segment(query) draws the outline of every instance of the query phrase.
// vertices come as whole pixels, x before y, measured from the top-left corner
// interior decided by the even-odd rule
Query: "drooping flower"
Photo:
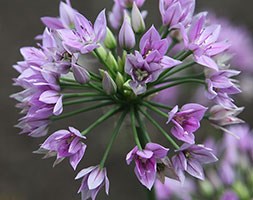
[[[217,161],[218,160],[214,154],[213,155],[212,149],[206,147],[202,145],[197,145],[184,143],[180,148],[180,149],[176,151],[176,155],[172,157],[172,161],[175,168],[179,171],[185,171],[189,173],[191,175],[199,179],[203,180],[204,178],[204,174],[202,165],[212,163]]]
[[[166,157],[169,150],[165,148],[160,145],[153,143],[147,143],[144,150],[139,150],[137,146],[130,151],[127,155],[126,159],[128,166],[134,159],[135,163],[135,173],[140,182],[146,187],[147,187],[150,191],[155,182],[157,170],[157,161],[158,161]]]
[[[71,54],[79,52],[83,54],[89,53],[90,52],[99,47],[99,43],[104,41],[107,32],[106,25],[105,9],[104,11],[101,11],[96,20],[93,26],[90,21],[87,20],[84,16],[80,14],[76,14],[74,19],[75,29],[73,30],[64,29],[60,30],[57,30],[63,42],[62,43],[66,50]]]
[[[223,52],[229,48],[230,44],[226,41],[219,41],[219,36],[221,28],[221,26],[219,25],[214,25],[206,26],[206,17],[207,13],[205,11],[204,13],[200,13],[194,17],[191,26],[187,29],[187,33],[184,33],[183,35],[186,48],[193,52],[194,58],[195,61],[199,64],[205,66],[214,70],[218,71],[219,68],[215,61],[214,62],[213,56],[215,56]]]
[[[244,123],[244,121],[243,120],[238,118],[237,116],[244,110],[244,107],[237,108],[239,107],[232,108],[224,107],[220,105],[216,105],[212,107],[209,112],[209,119],[213,126],[226,132],[230,132],[230,133],[232,132],[222,127],[236,124]],[[237,135],[237,133],[235,131],[233,135]]]
[[[180,140],[191,144],[195,143],[195,137],[193,133],[198,130],[200,126],[200,122],[202,119],[207,109],[207,108],[200,105],[191,103],[192,104],[185,104],[179,111],[178,106],[175,106],[169,113],[169,117],[167,123],[171,121],[174,125],[171,130],[171,132],[176,138]]]
[[[55,160],[54,166],[61,162],[63,159],[68,158],[70,163],[74,170],[75,170],[77,166],[83,157],[87,146],[80,140],[85,139],[87,138],[83,136],[82,136],[80,132],[76,129],[72,127],[69,127],[69,130],[60,130],[55,132],[50,136],[46,139],[46,140],[41,146],[39,150],[34,153],[40,153],[42,148],[42,153],[43,151],[44,153],[46,149],[46,154],[55,154],[57,157],[56,162]]]
[[[157,179],[160,180],[163,184],[165,181],[166,177],[172,179],[176,179],[174,180],[180,181],[179,177],[176,172],[172,163],[168,157],[166,157],[157,161]]]
[[[102,188],[105,184],[105,189],[107,196],[109,193],[109,181],[107,176],[107,172],[105,168],[102,169],[98,166],[93,166],[88,168],[87,168],[80,171],[76,177],[75,179],[79,179],[82,178],[82,182],[78,192],[79,194],[81,191],[82,199],[82,200],[86,200],[90,198],[93,200],[95,200],[98,193]]]
[[[159,7],[162,18],[163,24],[165,26],[169,26],[170,29],[176,28],[180,28],[177,26],[180,24],[184,26],[184,27],[191,22],[192,18],[195,8],[195,0],[160,0],[159,3]]]
[[[206,95],[209,99],[213,99],[215,101],[214,102],[226,107],[234,107],[236,106],[232,103],[233,99],[228,96],[232,94],[237,94],[241,92],[241,90],[236,85],[234,80],[230,78],[230,77],[238,75],[241,72],[234,70],[221,70],[218,72],[210,72],[206,74],[206,80],[208,87],[208,91],[207,89]]]
[[[165,69],[173,67],[180,64],[181,62],[177,60],[171,58],[165,55],[168,49],[168,42],[165,38],[163,40],[153,25],[142,37],[140,43],[140,52],[135,51],[135,55],[129,54],[127,58],[125,65],[125,72],[131,76],[132,80],[130,81],[130,85],[133,90],[137,95],[146,92],[146,83],[154,82]]]

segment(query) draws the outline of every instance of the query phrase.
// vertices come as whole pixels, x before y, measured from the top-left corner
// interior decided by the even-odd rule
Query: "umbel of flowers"
[[[220,40],[219,36],[222,26],[209,23],[207,11],[194,15],[195,5],[195,0],[159,0],[159,6],[161,17],[161,26],[155,25],[147,28],[145,22],[146,11],[140,11],[146,0],[115,0],[113,8],[108,17],[111,24],[107,24],[107,18],[105,10],[100,11],[94,24],[72,7],[70,1],[60,2],[60,17],[44,17],[40,19],[47,28],[36,38],[41,40],[37,47],[25,47],[20,49],[25,61],[18,62],[14,67],[20,74],[14,81],[15,85],[22,87],[22,91],[11,96],[18,101],[17,107],[21,109],[22,116],[17,126],[21,129],[21,134],[26,134],[32,137],[43,137],[51,134],[36,152],[49,157],[56,156],[54,165],[58,164],[64,159],[68,159],[74,171],[85,154],[86,148],[85,140],[95,127],[116,114],[120,116],[109,140],[100,164],[83,169],[77,174],[76,179],[83,179],[79,190],[82,194],[82,200],[90,198],[95,199],[101,188],[105,186],[105,192],[109,194],[109,182],[106,169],[106,163],[108,155],[119,133],[124,134],[120,129],[126,117],[130,118],[133,136],[136,146],[127,154],[126,159],[127,164],[134,163],[135,167],[134,171],[140,183],[151,191],[157,178],[163,183],[168,178],[183,182],[186,172],[199,179],[204,179],[203,164],[211,163],[217,160],[211,149],[194,142],[203,119],[215,127],[224,130],[227,125],[243,122],[235,116],[243,109],[236,107],[231,95],[241,92],[233,77],[240,73],[229,68],[224,62],[221,66],[218,61],[219,56],[226,53],[230,46],[230,42],[226,40]],[[197,85],[205,86],[206,90],[203,96],[210,100],[211,108],[192,102],[186,97],[184,105],[175,105],[171,108],[168,104],[163,104],[153,101],[154,97],[164,90],[189,83],[193,88]],[[109,110],[88,127],[73,128],[70,124],[62,130],[51,133],[49,129],[51,124],[58,120],[98,109],[106,106]],[[146,127],[146,122],[152,124],[164,137],[167,142],[166,148],[152,141],[150,133]],[[85,63],[81,62],[82,58],[86,53],[92,55],[99,63],[92,69],[88,69]],[[83,104],[83,108],[66,113],[65,108],[78,104]],[[152,113],[160,115],[165,120],[160,122],[153,118]],[[92,106],[85,106],[86,102],[94,102]],[[168,128],[163,128],[162,124],[167,124]]]

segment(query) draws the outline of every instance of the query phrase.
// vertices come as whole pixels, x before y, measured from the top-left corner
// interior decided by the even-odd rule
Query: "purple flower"
[[[239,200],[239,198],[235,192],[229,190],[227,191],[222,195],[221,200]]]
[[[29,61],[29,48],[27,54],[23,48],[23,51],[24,56],[28,61],[24,61],[19,69],[21,74],[18,78],[14,80],[16,85],[20,86],[24,88],[24,90],[11,96],[21,103],[17,103],[17,107],[22,109],[21,113],[26,115],[21,118],[19,124],[16,126],[22,129],[21,134],[26,133],[33,137],[39,137],[43,136],[47,134],[48,126],[50,122],[49,118],[53,115],[60,115],[63,109],[62,102],[62,96],[60,93],[60,87],[58,84],[59,75],[55,73],[42,69],[42,68],[29,65],[29,63],[33,58]]]
[[[212,57],[221,53],[228,49],[230,45],[227,41],[219,41],[219,37],[221,26],[217,25],[205,26],[207,13],[201,13],[197,15],[196,15],[192,22],[191,26],[190,27],[187,32],[183,34],[185,44],[186,48],[187,48],[193,52],[194,57],[195,61],[199,64],[215,70],[218,71],[218,66]]]
[[[98,166],[94,166],[87,168],[80,171],[76,177],[75,179],[79,179],[82,178],[82,181],[81,186],[78,192],[79,194],[81,191],[82,196],[82,200],[86,200],[90,198],[93,200],[95,200],[98,193],[102,188],[105,185],[106,194],[108,195],[109,193],[109,181],[107,176],[107,172],[105,168],[102,169]]]
[[[202,145],[200,145],[188,144],[184,143],[177,152],[177,155],[173,156],[172,161],[175,168],[179,171],[185,171],[189,173],[191,175],[199,179],[203,180],[204,178],[204,174],[202,165],[210,163],[215,162],[218,160],[214,154],[212,153],[212,149],[207,148]]]
[[[237,133],[235,131],[234,133],[222,127],[225,126],[237,124],[244,123],[244,121],[238,118],[237,115],[239,115],[244,109],[244,107],[239,107],[241,108],[236,107],[234,108],[230,108],[224,107],[220,105],[216,105],[212,107],[209,112],[209,119],[213,126],[214,126],[217,128],[229,133],[232,133],[232,135],[237,135]]]
[[[41,19],[42,21],[48,28],[53,29],[72,29],[75,27],[74,22],[74,18],[75,16],[78,12],[72,8],[70,4],[68,2],[68,4],[61,2],[60,4],[60,8],[59,13],[60,11],[60,16],[59,18],[53,17],[42,17]]]
[[[60,36],[63,41],[62,43],[66,50],[71,54],[79,52],[83,54],[89,53],[90,52],[99,47],[99,43],[104,41],[107,32],[106,27],[106,23],[105,10],[103,10],[98,16],[93,26],[90,21],[87,20],[84,16],[80,14],[76,14],[74,19],[75,29],[73,30],[64,29],[60,30],[57,30]]]
[[[153,26],[142,36],[140,43],[140,52],[135,51],[135,55],[128,55],[125,65],[125,72],[131,76],[132,80],[130,81],[130,85],[133,90],[137,95],[146,92],[146,84],[152,82],[156,81],[159,76],[165,69],[170,68],[177,65],[181,63],[180,61],[171,58],[165,55],[167,51],[169,45],[167,39],[162,39],[157,30]]]
[[[220,24],[221,24],[222,28],[219,38],[221,40],[229,40],[231,44],[231,46],[227,52],[226,52],[230,59],[233,66],[234,67],[240,70],[250,72],[252,73],[253,71],[252,67],[253,59],[252,55],[253,51],[253,42],[252,37],[250,32],[246,27],[242,26],[238,26],[228,19],[224,18],[218,18],[214,13],[210,13],[209,16],[211,23]]]
[[[178,106],[175,106],[169,113],[169,117],[167,123],[168,124],[171,120],[174,125],[174,126],[171,130],[171,132],[176,138],[180,140],[191,144],[195,143],[195,137],[193,133],[198,130],[200,126],[200,122],[202,119],[207,109],[207,108],[202,106],[198,104],[195,104],[191,103],[193,104],[188,104],[184,105],[178,112]]]
[[[206,80],[208,87],[208,91],[206,92],[206,96],[210,99],[212,99],[217,103],[223,106],[228,107],[235,107],[235,105],[231,102],[234,100],[229,97],[230,94],[236,94],[241,92],[241,90],[234,84],[235,80],[231,79],[230,77],[238,75],[241,72],[234,70],[222,70],[218,72],[210,72],[206,74]]]
[[[126,159],[128,166],[134,159],[135,163],[135,173],[140,182],[146,187],[147,187],[150,191],[155,182],[157,170],[157,161],[158,161],[167,156],[168,150],[160,145],[153,143],[147,143],[144,150],[139,150],[137,146],[130,151],[127,155]]]
[[[163,25],[168,26],[172,29],[176,27],[177,29],[179,23],[183,25],[184,27],[191,22],[192,18],[195,8],[195,0],[160,0],[159,5],[160,12],[162,17]]]
[[[184,184],[172,179],[166,178],[165,181],[165,183],[163,183],[158,180],[155,182],[155,186],[156,196],[158,200],[172,200],[174,196],[181,200],[192,200],[191,194],[195,192],[196,192],[196,186],[194,182],[190,179],[186,179],[184,183]]]
[[[42,144],[40,148],[49,152],[49,154],[55,153],[57,156],[57,158],[54,164],[55,165],[62,161],[63,159],[68,157],[71,165],[75,171],[78,164],[81,160],[82,159],[86,149],[86,145],[82,142],[81,141],[82,139],[86,139],[78,130],[72,127],[69,127],[69,130],[61,130],[57,131],[47,138],[45,142]]]

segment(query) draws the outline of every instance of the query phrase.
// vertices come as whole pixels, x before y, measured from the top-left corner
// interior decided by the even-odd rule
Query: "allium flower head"
[[[47,139],[41,146],[42,149],[46,150],[51,153],[54,152],[57,154],[57,158],[54,165],[57,164],[65,158],[69,158],[70,163],[74,170],[76,168],[78,164],[81,160],[84,154],[86,149],[86,145],[80,140],[85,139],[78,130],[72,127],[69,127],[69,130],[61,130],[57,131],[47,138]]]
[[[174,167],[179,171],[185,171],[189,173],[191,175],[199,179],[203,180],[204,178],[204,174],[202,165],[210,163],[215,162],[218,160],[214,154],[212,153],[212,149],[207,148],[202,145],[186,144],[185,142],[177,152],[178,154],[173,157],[172,160]]]
[[[102,169],[98,166],[94,166],[87,168],[80,171],[76,177],[76,179],[78,179],[82,178],[82,181],[81,186],[78,192],[82,194],[82,200],[86,200],[90,198],[93,200],[95,200],[98,193],[102,188],[105,185],[106,194],[108,195],[109,193],[109,181],[107,176],[107,172],[105,168]]]
[[[175,106],[169,113],[169,117],[167,123],[171,121],[174,125],[172,129],[171,128],[171,133],[178,139],[185,142],[192,144],[195,143],[195,137],[193,133],[197,130],[198,130],[200,126],[200,122],[202,119],[207,109],[207,108],[204,107],[198,104],[185,104],[178,112],[178,106]]]
[[[157,160],[159,160],[166,157],[169,150],[165,148],[160,145],[153,143],[147,143],[144,150],[140,150],[136,147],[128,153],[127,157],[126,158],[127,164],[130,164],[134,159],[135,163],[135,173],[140,182],[146,187],[147,187],[150,191],[155,182],[157,169]]]

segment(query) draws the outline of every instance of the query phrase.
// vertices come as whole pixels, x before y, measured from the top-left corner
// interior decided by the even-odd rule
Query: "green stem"
[[[147,190],[147,194],[148,200],[156,200],[155,190],[154,186],[151,191]]]
[[[144,124],[138,111],[135,111],[135,115],[138,123],[142,131],[144,138],[145,141],[142,143],[147,143],[151,141],[151,140],[147,131],[145,124]],[[141,138],[143,138],[142,136]]]
[[[98,119],[86,129],[82,132],[82,135],[86,135],[87,134],[93,129],[106,120],[115,114],[122,108],[118,107],[115,107],[117,108],[112,109]]]
[[[168,88],[172,87],[186,83],[194,83],[205,84],[205,81],[204,80],[196,79],[184,79],[186,80],[176,81],[173,83],[168,84],[161,87],[152,89],[148,91],[143,95],[142,96],[143,98],[158,92]]]
[[[134,137],[136,144],[141,151],[142,149],[142,147],[139,139],[138,134],[136,127],[135,118],[135,112],[133,107],[131,107],[130,116],[131,120],[131,124],[134,136]]]
[[[116,77],[116,73],[112,70],[111,66],[108,65],[99,53],[97,49],[95,49],[94,52],[97,57],[104,66],[108,69],[110,73]]]
[[[92,93],[86,92],[84,93],[77,93],[63,94],[63,99],[75,98],[80,97],[97,97],[102,95],[97,93]]]
[[[143,111],[143,109],[140,109],[141,113],[157,128],[166,138],[176,149],[179,149],[179,146],[177,144],[167,133],[152,117]]]
[[[125,112],[123,112],[120,118],[117,122],[117,124],[114,130],[108,145],[106,149],[102,159],[100,163],[100,168],[102,169],[104,166],[106,160],[108,156],[114,142],[116,138],[119,133],[120,128],[126,116],[127,112],[126,110]]]
[[[181,65],[182,66],[177,66],[166,70],[161,74],[159,78],[154,84],[156,85],[162,83],[162,82],[164,79],[177,73],[195,64],[195,61],[191,61],[193,62],[186,63]]]
[[[188,50],[190,51],[186,51],[182,54],[177,57],[175,57],[175,59],[183,61],[185,59],[192,54],[192,51]]]
[[[144,101],[144,102],[149,104],[150,105],[164,109],[168,110],[172,110],[173,108],[163,104],[158,103],[151,101]]]
[[[63,81],[68,82],[75,83],[77,82],[73,79],[61,77],[60,80]]]
[[[77,104],[90,102],[97,101],[107,100],[111,100],[111,99],[107,97],[104,97],[100,96],[102,97],[92,98],[84,98],[76,100],[64,102],[63,105],[66,106],[73,105]]]
[[[142,106],[143,105],[149,109],[155,112],[163,117],[168,118],[168,114],[163,112],[163,111],[160,110],[146,102],[142,102]]]
[[[98,86],[90,82],[87,84],[94,89],[104,94],[105,94],[104,90]]]
[[[96,105],[86,108],[84,108],[77,110],[64,114],[63,114],[59,116],[55,116],[51,118],[54,121],[63,119],[69,117],[85,112],[89,111],[102,107],[109,105],[111,105],[114,103],[110,102],[106,102]]]
[[[202,72],[201,74],[188,76],[179,77],[171,78],[160,81],[159,80],[159,84],[170,82],[182,80],[189,79],[202,79],[204,78],[204,74]]]
[[[101,81],[102,79],[100,76],[93,72],[89,71],[90,74],[93,78],[94,79],[98,81]]]

